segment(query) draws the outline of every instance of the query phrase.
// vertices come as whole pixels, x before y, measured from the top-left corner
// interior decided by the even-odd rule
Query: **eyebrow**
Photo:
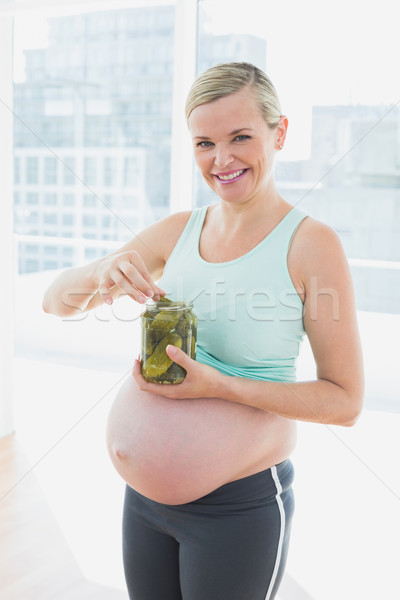
[[[238,128],[240,129],[236,129],[228,134],[230,136],[239,134],[240,132],[247,131],[254,131],[253,129],[249,128]],[[206,136],[196,136],[192,139],[197,140],[209,140],[210,138]]]

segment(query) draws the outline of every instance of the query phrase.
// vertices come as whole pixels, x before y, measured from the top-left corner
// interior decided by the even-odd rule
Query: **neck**
[[[215,213],[218,219],[220,229],[224,233],[229,233],[230,236],[242,231],[252,229],[252,230],[263,229],[270,223],[273,225],[274,221],[281,218],[291,207],[279,194],[275,188],[274,193],[264,196],[260,196],[249,199],[242,202],[232,203],[221,200],[220,204],[216,206]]]

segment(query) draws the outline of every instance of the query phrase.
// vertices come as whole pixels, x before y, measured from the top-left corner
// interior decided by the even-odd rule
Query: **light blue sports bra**
[[[194,209],[165,266],[163,274],[158,283],[171,299],[191,301],[198,320],[197,361],[212,366],[224,374],[262,380],[285,381],[296,381],[296,361],[304,334],[303,317],[303,304],[292,283],[287,266],[287,255],[292,237],[307,213],[294,207],[262,241],[246,254],[231,261],[220,263],[208,263],[199,254],[199,241],[208,206]]]

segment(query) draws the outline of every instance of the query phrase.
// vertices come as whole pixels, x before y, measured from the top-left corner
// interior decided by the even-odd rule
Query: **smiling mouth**
[[[248,169],[242,169],[230,173],[224,174],[219,174],[215,175],[218,180],[226,182],[231,181],[241,176]]]

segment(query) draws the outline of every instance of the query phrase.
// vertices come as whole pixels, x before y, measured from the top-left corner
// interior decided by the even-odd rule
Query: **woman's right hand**
[[[166,292],[157,286],[153,281],[140,254],[135,250],[109,255],[98,261],[97,270],[97,278],[99,282],[98,292],[103,301],[110,306],[113,302],[113,296],[123,295],[127,295],[134,300],[142,304],[146,302],[148,298],[152,298],[156,301],[160,300],[160,296],[164,296]],[[115,286],[121,291],[120,295]]]

